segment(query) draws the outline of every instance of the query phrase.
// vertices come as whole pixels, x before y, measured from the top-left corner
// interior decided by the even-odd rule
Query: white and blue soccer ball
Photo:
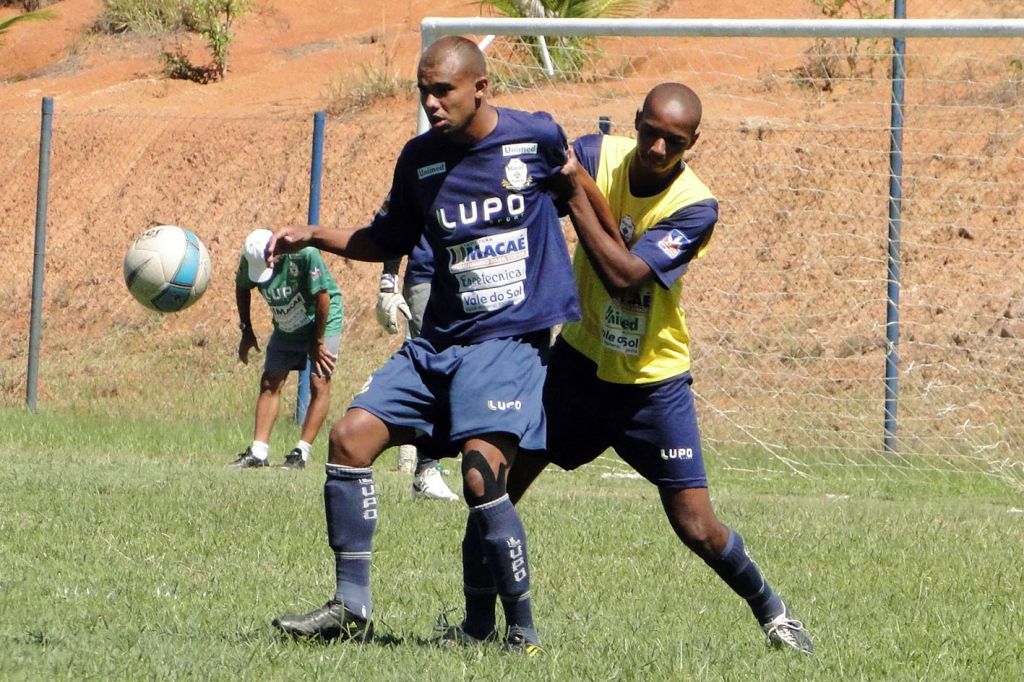
[[[209,254],[205,246],[194,233],[180,227],[169,225],[160,225],[148,229],[131,244],[124,258],[123,271],[126,286],[134,298],[148,308],[163,313],[178,312],[194,304],[204,293],[209,285],[211,277],[211,266]]]

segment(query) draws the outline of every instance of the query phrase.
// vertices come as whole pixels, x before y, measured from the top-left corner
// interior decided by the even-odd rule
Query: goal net
[[[1024,486],[1024,241],[1021,212],[1024,171],[1024,21],[917,21],[507,20],[477,19],[425,19],[424,44],[444,34],[464,34],[485,43],[495,104],[552,113],[571,138],[609,126],[611,134],[633,136],[634,113],[648,90],[660,81],[686,82],[703,98],[702,136],[686,160],[717,196],[722,209],[711,250],[687,273],[682,302],[693,338],[694,377],[706,447],[729,467],[812,474],[836,467],[881,479],[971,473]],[[906,45],[899,214],[898,304],[889,294],[890,170],[894,37]],[[888,352],[898,367],[891,440],[886,442],[886,360]],[[886,333],[898,324],[898,345]]]

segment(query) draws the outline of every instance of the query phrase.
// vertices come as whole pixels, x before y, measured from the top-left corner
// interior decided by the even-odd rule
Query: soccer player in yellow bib
[[[691,387],[689,337],[680,301],[685,270],[707,250],[718,215],[718,202],[682,157],[698,141],[702,107],[699,97],[686,85],[665,82],[651,89],[635,119],[637,139],[589,134],[577,140],[564,173],[580,191],[574,192],[568,209],[581,241],[573,262],[582,308],[582,320],[566,324],[553,349],[543,396],[547,419],[547,450],[521,453],[511,468],[507,489],[514,503],[549,462],[571,470],[595,459],[609,447],[658,489],[665,512],[677,536],[747,602],[771,645],[811,653],[813,644],[803,625],[795,619],[747,554],[741,536],[718,520],[711,505]],[[495,610],[483,570],[466,572],[467,615],[462,627],[470,633]]]

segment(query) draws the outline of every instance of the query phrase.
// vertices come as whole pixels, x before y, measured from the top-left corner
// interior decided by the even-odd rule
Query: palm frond
[[[37,11],[28,12],[11,17],[0,21],[0,35],[8,30],[15,24],[24,21],[29,21],[50,20],[56,18],[57,15],[51,10],[35,10]]]

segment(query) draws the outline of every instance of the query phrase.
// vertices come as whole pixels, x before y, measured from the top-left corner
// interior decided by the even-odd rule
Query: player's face
[[[419,64],[417,84],[421,103],[427,116],[431,130],[457,140],[468,137],[467,127],[469,128],[480,105],[487,83],[486,77],[474,77],[461,68],[456,58],[450,57],[434,64]]]
[[[645,171],[654,175],[663,175],[673,172],[680,162],[684,153],[694,145],[699,135],[680,114],[671,107],[652,107],[637,113],[635,124],[637,132],[637,160]]]

